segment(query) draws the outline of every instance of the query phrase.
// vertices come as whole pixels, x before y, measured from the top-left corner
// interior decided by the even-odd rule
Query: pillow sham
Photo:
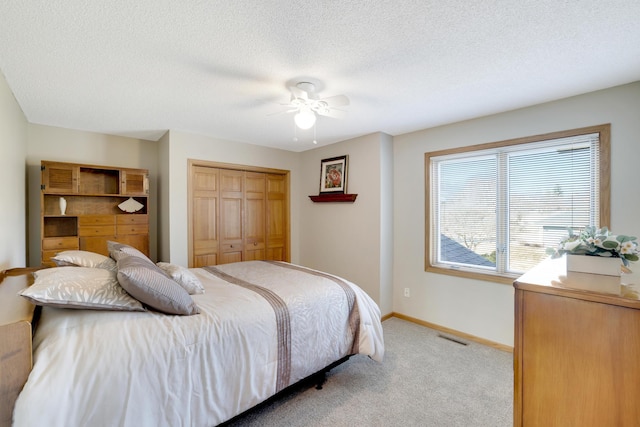
[[[68,266],[39,270],[34,273],[35,281],[31,286],[22,290],[19,294],[37,305],[48,306],[55,306],[61,308],[128,311],[146,311],[141,303],[130,296],[118,283],[115,272],[100,268]]]
[[[153,262],[143,253],[139,250],[129,245],[117,242],[107,241],[108,252],[109,252],[111,258],[117,262],[121,257],[126,256],[134,256],[145,260],[153,264]]]
[[[50,259],[59,267],[64,266],[74,266],[96,268],[100,268],[112,271],[117,272],[116,262],[109,257],[97,253],[80,250],[70,250],[66,251],[60,252]]]
[[[158,262],[156,265],[161,269],[186,290],[191,295],[204,293],[204,287],[200,281],[189,269],[179,265],[163,262]]]
[[[199,309],[187,291],[154,264],[136,256],[121,254],[117,262],[118,271],[117,276],[121,286],[132,296],[144,304],[158,311],[169,314],[190,315],[199,313]]]

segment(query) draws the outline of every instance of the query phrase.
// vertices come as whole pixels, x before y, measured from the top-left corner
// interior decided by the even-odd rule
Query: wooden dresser
[[[640,426],[640,303],[636,286],[621,286],[619,277],[566,272],[564,258],[545,261],[515,281],[514,406],[514,426]]]

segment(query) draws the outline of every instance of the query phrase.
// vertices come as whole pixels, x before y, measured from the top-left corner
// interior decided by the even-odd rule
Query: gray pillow
[[[119,242],[107,241],[108,252],[110,256],[113,260],[118,261],[120,257],[127,256],[135,256],[146,260],[151,263],[153,263],[146,255],[137,249],[129,245],[124,244]]]
[[[117,277],[120,284],[129,294],[142,303],[158,311],[170,314],[190,315],[199,313],[199,309],[187,291],[153,263],[137,256],[126,255],[120,254],[117,263],[118,270]]]

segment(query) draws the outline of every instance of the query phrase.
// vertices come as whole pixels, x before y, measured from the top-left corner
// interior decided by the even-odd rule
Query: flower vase
[[[60,197],[59,202],[61,216],[62,215],[64,216],[66,212],[67,202],[65,198],[64,197]]]
[[[567,271],[613,276],[621,276],[622,259],[615,257],[607,257],[584,255],[578,255],[566,254],[566,261]]]

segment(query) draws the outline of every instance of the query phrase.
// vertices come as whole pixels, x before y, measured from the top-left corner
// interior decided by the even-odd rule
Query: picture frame
[[[320,190],[320,194],[347,194],[348,155],[344,155],[321,160]]]

